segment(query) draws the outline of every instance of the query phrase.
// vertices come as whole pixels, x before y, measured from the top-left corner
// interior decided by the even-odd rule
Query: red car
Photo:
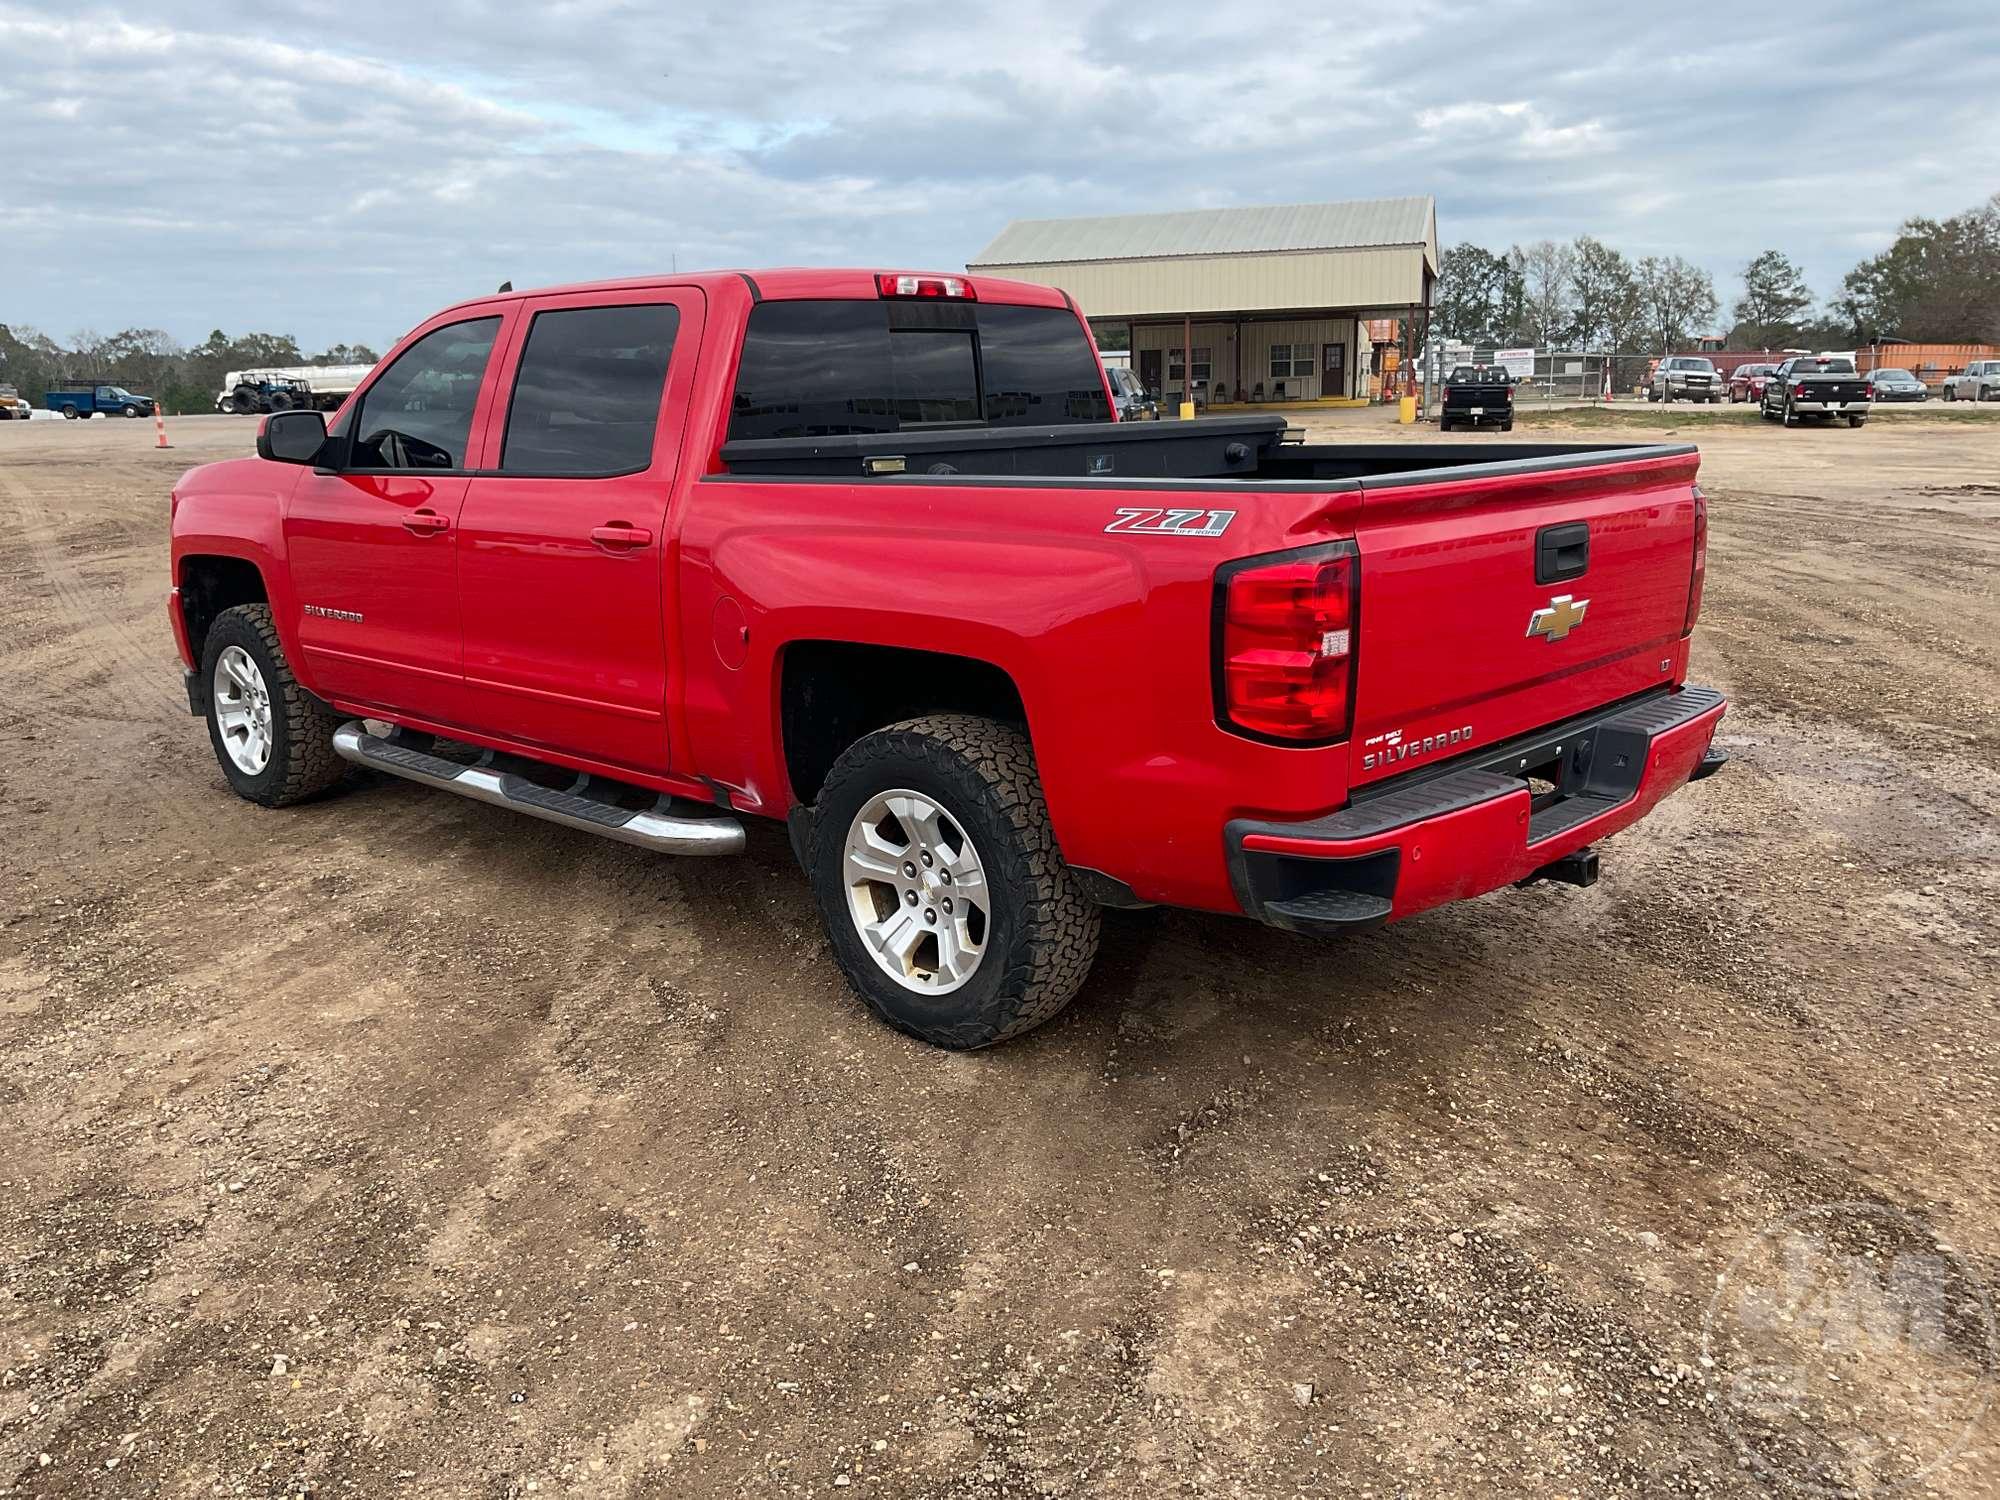
[[[1738,366],[1731,374],[1728,389],[1730,403],[1761,402],[1766,381],[1777,368],[1776,364],[1755,363]]]
[[[1087,323],[1060,290],[960,275],[795,270],[646,279],[492,296],[442,311],[403,340],[333,417],[299,410],[263,419],[254,456],[191,470],[172,491],[170,617],[188,688],[230,787],[269,808],[328,792],[349,761],[593,834],[682,855],[733,855],[754,818],[784,822],[842,970],[882,1018],[943,1047],[985,1046],[1046,1021],[1084,982],[1105,906],[1181,905],[1310,933],[1353,932],[1527,880],[1592,881],[1598,842],[1723,761],[1711,744],[1724,699],[1685,680],[1703,586],[1706,514],[1692,446],[1286,445],[1282,415],[1116,424]]]

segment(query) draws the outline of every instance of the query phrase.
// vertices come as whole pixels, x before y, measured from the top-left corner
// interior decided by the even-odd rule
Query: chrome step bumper
[[[747,839],[740,821],[726,814],[691,809],[690,804],[661,794],[650,808],[635,811],[589,794],[597,788],[625,789],[625,785],[581,774],[569,790],[550,789],[511,771],[493,768],[507,759],[488,752],[476,763],[465,765],[368,732],[361,720],[344,723],[333,736],[336,753],[349,762],[592,834],[655,851],[679,855],[729,855],[741,852]]]

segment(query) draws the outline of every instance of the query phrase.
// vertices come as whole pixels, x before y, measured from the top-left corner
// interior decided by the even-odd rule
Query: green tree
[[[1744,269],[1745,294],[1734,304],[1735,325],[1729,341],[1743,349],[1776,350],[1797,344],[1804,318],[1813,298],[1798,267],[1779,251],[1766,250],[1753,259]]]
[[[1498,346],[1511,341],[1519,315],[1521,294],[1519,271],[1509,255],[1499,255],[1468,241],[1448,248],[1441,256],[1431,330],[1441,337],[1477,346]]]
[[[1971,342],[2000,338],[2000,192],[1979,207],[1941,221],[1924,218],[1907,219],[1890,247],[1858,265],[1844,280],[1838,309],[1859,340],[1889,335],[1920,342]]]
[[[1604,351],[1620,349],[1645,323],[1640,285],[1631,264],[1621,252],[1586,234],[1573,243],[1570,287],[1572,295],[1571,334],[1582,349]]]

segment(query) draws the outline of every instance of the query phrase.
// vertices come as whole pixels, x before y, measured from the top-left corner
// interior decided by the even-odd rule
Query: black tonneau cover
[[[1279,446],[1287,425],[1283,416],[1254,414],[1208,418],[1184,423],[1084,423],[1029,427],[944,427],[888,433],[812,437],[737,439],[723,443],[720,455],[731,474],[844,478],[894,474],[1068,477],[1217,478],[1254,475]]]

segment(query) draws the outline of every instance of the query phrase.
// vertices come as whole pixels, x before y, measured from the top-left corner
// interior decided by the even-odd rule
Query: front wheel
[[[134,419],[139,418],[142,414],[141,408],[135,405],[126,405],[122,410],[122,415],[128,419]]]
[[[233,606],[219,614],[207,633],[201,669],[207,688],[207,722],[214,754],[236,795],[265,807],[285,807],[324,792],[341,779],[347,765],[335,754],[332,737],[342,718],[296,682],[267,604]]]
[[[820,914],[840,968],[871,1009],[889,1024],[934,1045],[955,1050],[982,1048],[1026,1032],[1055,1016],[1079,989],[1095,957],[1101,922],[1099,908],[1082,893],[1056,845],[1031,746],[1022,731],[979,716],[936,715],[901,722],[862,738],[839,757],[820,791],[807,864]]]
[[[1994,400],[1994,391],[1992,387],[1982,386],[1979,390],[1977,398],[1980,402]]]

